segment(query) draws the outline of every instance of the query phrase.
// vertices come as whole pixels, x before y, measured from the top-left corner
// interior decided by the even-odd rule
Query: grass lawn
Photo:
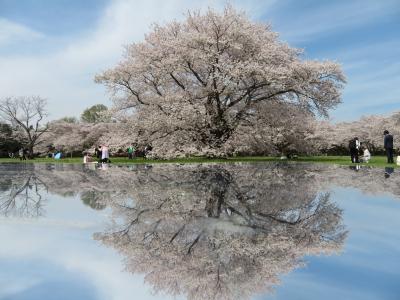
[[[181,158],[166,160],[160,160],[137,158],[130,160],[128,158],[116,157],[111,157],[112,163],[119,164],[133,164],[156,163],[208,163],[213,162],[218,163],[241,162],[260,162],[267,161],[276,162],[282,160],[278,157],[262,157],[257,156],[253,157],[236,157],[224,159],[214,159],[197,157],[189,158]],[[349,156],[309,156],[305,157],[301,157],[291,160],[287,160],[290,162],[299,162],[322,163],[345,165],[352,165]],[[51,158],[37,158],[33,160],[21,161],[18,159],[0,158],[0,163],[12,162],[13,163],[82,163],[83,158],[78,157],[73,158],[64,158],[60,160],[55,160]],[[395,164],[386,164],[386,156],[373,156],[371,160],[368,164],[364,164],[362,165],[377,167],[399,167]]]

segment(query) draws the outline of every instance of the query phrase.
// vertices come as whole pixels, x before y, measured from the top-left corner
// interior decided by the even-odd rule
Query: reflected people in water
[[[392,167],[385,167],[385,171],[384,174],[385,178],[389,178],[394,172],[394,168]]]

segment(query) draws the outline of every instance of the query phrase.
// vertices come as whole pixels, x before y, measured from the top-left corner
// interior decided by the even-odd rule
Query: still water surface
[[[95,165],[0,164],[0,300],[65,299],[284,299],[400,299],[400,170],[365,168],[357,169],[336,166],[299,164],[258,163],[254,164],[175,165],[169,164],[100,167]]]

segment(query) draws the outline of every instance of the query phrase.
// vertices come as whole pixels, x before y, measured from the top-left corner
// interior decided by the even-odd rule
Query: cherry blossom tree
[[[296,105],[271,103],[268,107],[264,106],[258,107],[250,122],[240,124],[230,140],[226,143],[226,147],[231,147],[226,151],[242,155],[277,155],[300,154],[310,154],[319,151],[315,147],[314,135],[317,128],[317,122],[310,112],[300,109]]]
[[[277,34],[264,24],[252,22],[246,15],[228,6],[221,15],[210,8],[204,15],[198,12],[190,12],[184,22],[174,21],[163,26],[155,25],[144,41],[127,46],[124,58],[117,66],[96,76],[96,82],[105,84],[112,96],[115,104],[114,110],[123,111],[131,115],[131,122],[136,131],[135,138],[154,145],[155,152],[159,148],[173,148],[177,156],[188,153],[193,154],[220,155],[224,153],[224,145],[236,132],[239,126],[255,120],[254,116],[260,108],[268,110],[271,105],[280,105],[283,111],[289,104],[296,105],[304,110],[324,116],[340,102],[341,92],[345,79],[338,64],[328,61],[324,62],[301,60],[301,50],[289,47],[286,43],[279,41]],[[166,155],[160,151],[159,156]]]
[[[112,142],[112,149],[116,151],[120,145],[121,147],[121,142],[117,143],[110,141],[110,137],[118,136],[118,139],[121,139],[121,124],[100,122],[98,123],[85,123],[75,122],[77,123],[66,122],[64,119],[54,121],[49,124],[49,130],[43,138],[43,145],[47,147],[49,146],[62,151],[70,153],[77,152],[81,152],[87,150],[92,150],[101,143],[107,143]],[[44,147],[41,148],[42,152],[47,151]],[[127,139],[126,143],[130,143]]]

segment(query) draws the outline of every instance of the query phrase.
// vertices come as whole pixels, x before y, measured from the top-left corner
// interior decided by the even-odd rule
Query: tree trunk
[[[232,180],[229,173],[222,171],[219,172],[209,174],[207,173],[205,174],[207,177],[211,175],[212,176],[210,181],[208,181],[213,183],[209,186],[210,192],[210,197],[206,201],[206,205],[205,209],[208,217],[219,218],[221,211],[222,206],[225,200],[226,193],[229,186]]]
[[[28,157],[29,159],[33,159],[34,157],[34,153],[33,146],[34,145],[30,144],[28,146]]]

